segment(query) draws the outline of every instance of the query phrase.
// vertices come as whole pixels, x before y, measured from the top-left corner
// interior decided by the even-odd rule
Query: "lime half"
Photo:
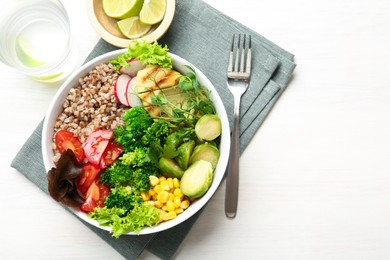
[[[134,39],[139,38],[146,34],[151,29],[151,25],[141,23],[138,16],[135,16],[121,20],[117,22],[117,26],[120,32],[126,37],[130,39]]]
[[[145,0],[139,15],[140,19],[141,22],[147,24],[155,24],[161,22],[164,17],[166,9],[166,0]]]
[[[104,11],[107,16],[119,19],[129,18],[129,17],[138,15],[142,7],[144,0],[103,0],[102,5]]]
[[[45,63],[40,56],[41,56],[37,47],[27,38],[22,35],[21,35],[17,38],[16,47],[16,52],[19,59],[25,66],[30,67],[37,67],[45,64]]]

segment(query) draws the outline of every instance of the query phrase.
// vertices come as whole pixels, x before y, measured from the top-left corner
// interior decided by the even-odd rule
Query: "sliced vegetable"
[[[90,163],[97,165],[99,165],[101,159],[104,152],[110,141],[113,137],[113,131],[109,130],[105,130],[99,129],[91,133],[88,137],[86,141],[83,145],[84,152],[86,157]]]
[[[183,193],[187,196],[191,198],[198,198],[204,195],[210,187],[212,182],[213,176],[213,169],[211,163],[207,161],[201,160],[192,164],[184,173],[180,181],[180,188]]]
[[[189,160],[195,146],[195,141],[191,140],[182,144],[178,147],[178,155],[176,159],[181,169],[185,170],[188,168]]]
[[[80,206],[80,210],[82,210],[84,212],[91,212],[95,209],[94,208],[98,206],[98,203],[97,203],[100,197],[100,194],[99,189],[95,182],[93,182],[88,189],[86,195],[86,199],[82,205]]]
[[[141,106],[143,106],[142,102],[138,95],[138,93],[136,89],[136,77],[135,77],[131,79],[127,86],[126,92],[126,96],[127,102],[128,103],[130,107]]]
[[[55,137],[55,141],[56,147],[60,153],[64,153],[67,149],[71,149],[75,155],[77,159],[77,161],[81,163],[84,158],[84,152],[82,148],[82,144],[79,140],[72,132],[65,130],[60,130],[56,133]]]
[[[144,69],[145,67],[144,63],[141,61],[137,59],[132,59],[127,62],[127,66],[121,66],[119,70],[120,73],[130,75],[128,76],[133,77],[137,76],[138,71]]]
[[[88,163],[82,166],[82,171],[77,181],[77,187],[81,194],[85,197],[86,193],[91,185],[96,179],[101,169],[99,166]]]
[[[211,141],[215,139],[221,135],[222,125],[220,118],[217,115],[213,114],[206,114],[201,117],[198,121],[195,126],[195,132],[199,139],[202,140],[207,141]]]
[[[176,178],[180,179],[182,176],[184,172],[183,169],[181,169],[175,160],[170,158],[165,157],[161,157],[159,161],[159,167],[162,172],[162,174],[166,177]]]
[[[104,152],[100,161],[100,167],[103,169],[107,168],[110,165],[120,156],[123,151],[123,147],[120,145],[114,142],[110,142],[107,146]]]
[[[129,103],[127,101],[127,91],[128,83],[130,82],[131,78],[131,77],[125,74],[121,74],[117,79],[115,84],[114,89],[115,96],[119,103],[126,106],[129,106]]]
[[[104,207],[104,202],[110,191],[108,186],[104,184],[94,181],[89,188],[86,194],[86,199],[82,205],[81,203],[80,210],[87,213],[89,212],[93,212],[96,207],[100,207],[100,208]]]
[[[198,145],[194,148],[194,149],[189,161],[190,165],[196,162],[197,161],[203,160],[207,161],[211,163],[213,170],[216,166],[218,162],[220,153],[217,147],[213,145],[206,143]]]

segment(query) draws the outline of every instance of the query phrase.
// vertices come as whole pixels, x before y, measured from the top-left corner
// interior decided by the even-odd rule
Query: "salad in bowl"
[[[78,217],[91,224],[111,232],[113,236],[155,233],[173,227],[189,218],[204,206],[214,193],[222,180],[228,161],[230,142],[229,124],[224,106],[215,88],[202,72],[185,60],[169,52],[167,46],[136,41],[126,49],[117,50],[98,57],[85,64],[64,83],[54,97],[44,121],[42,137],[42,146],[43,158],[48,180],[48,189],[52,198],[70,208]]]

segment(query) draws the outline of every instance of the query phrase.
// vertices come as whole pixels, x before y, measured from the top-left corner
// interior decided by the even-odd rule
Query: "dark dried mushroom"
[[[48,180],[48,189],[50,194],[53,199],[67,206],[74,207],[80,206],[83,202],[83,198],[79,194],[77,190],[76,182],[78,177],[81,173],[82,169],[81,164],[78,163],[75,155],[72,150],[68,149],[68,150],[62,153],[56,167],[54,167],[49,171],[47,176]]]

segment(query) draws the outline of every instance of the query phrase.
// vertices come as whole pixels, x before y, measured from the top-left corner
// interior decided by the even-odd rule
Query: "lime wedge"
[[[151,25],[141,23],[138,16],[135,16],[121,20],[117,22],[117,26],[120,32],[126,37],[130,39],[135,39],[140,37],[144,35],[151,29]]]
[[[32,43],[29,39],[20,35],[17,39],[16,48],[16,52],[19,59],[25,66],[30,67],[37,67],[45,64],[45,62],[41,60],[39,52],[37,48]]]
[[[102,5],[104,11],[107,16],[119,19],[129,18],[129,17],[138,15],[142,7],[144,0],[103,0]]]
[[[166,0],[145,0],[139,15],[140,19],[141,22],[147,24],[155,24],[161,22],[164,17],[166,9]]]

